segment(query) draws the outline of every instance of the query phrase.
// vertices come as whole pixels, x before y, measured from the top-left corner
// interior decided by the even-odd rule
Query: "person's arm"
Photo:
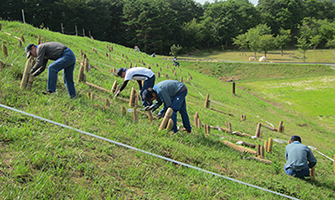
[[[33,67],[30,72],[31,72],[32,75],[33,73],[34,77],[35,77],[41,74],[46,68],[46,67],[48,60],[44,60],[41,66],[37,61],[36,63]]]
[[[142,90],[142,81],[141,80],[137,80],[139,87],[140,90]]]
[[[308,162],[309,160],[309,168],[312,168],[316,165],[317,161],[317,160],[310,149],[308,147],[307,158]]]
[[[126,86],[129,81],[130,80],[125,80],[122,85],[120,89],[119,88],[120,93]]]
[[[155,102],[152,106],[152,112],[154,112],[156,110],[162,105],[163,101],[157,96],[157,98]]]

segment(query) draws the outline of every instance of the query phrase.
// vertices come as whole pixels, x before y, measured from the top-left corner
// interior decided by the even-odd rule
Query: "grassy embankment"
[[[109,52],[106,47],[106,42],[94,41],[88,38],[69,36],[44,30],[36,29],[31,26],[14,22],[0,21],[4,30],[0,31],[1,43],[6,45],[9,51],[8,58],[1,55],[0,59],[8,64],[1,72],[0,103],[42,117],[97,135],[198,167],[301,199],[319,199],[334,198],[334,176],[332,163],[327,159],[315,153],[318,160],[316,182],[306,181],[286,176],[282,169],[285,144],[275,143],[272,154],[266,153],[265,158],[274,162],[270,165],[244,159],[250,155],[237,152],[222,144],[222,136],[233,143],[236,138],[262,145],[269,137],[287,140],[293,134],[301,135],[305,143],[316,147],[328,155],[334,155],[335,149],[332,140],[325,137],[334,138],[334,129],[319,124],[311,118],[299,116],[296,111],[283,106],[281,101],[275,102],[279,98],[269,99],[262,93],[257,93],[260,84],[256,75],[260,70],[248,74],[249,81],[238,82],[237,96],[231,95],[231,83],[221,82],[217,78],[196,72],[206,65],[212,71],[219,70],[217,63],[182,63],[182,70],[175,76],[171,69],[171,62],[149,56],[143,53],[135,54],[132,49],[113,44],[113,51]],[[66,198],[81,199],[135,199],[139,198],[160,199],[281,199],[278,196],[163,160],[88,136],[2,108],[0,108],[0,197],[6,199]],[[189,114],[192,122],[195,111],[199,113],[202,123],[217,126],[224,126],[226,120],[232,123],[233,130],[248,133],[254,135],[258,123],[272,123],[277,128],[279,121],[284,120],[285,132],[280,133],[261,128],[262,140],[254,140],[248,137],[242,138],[212,129],[210,135],[205,136],[202,129],[193,128],[192,134],[158,132],[159,120],[155,120],[152,126],[146,117],[141,115],[138,124],[133,121],[132,112],[121,117],[120,104],[128,108],[128,104],[112,99],[112,95],[97,90],[82,83],[76,83],[78,99],[70,100],[60,77],[57,87],[57,94],[49,96],[40,95],[45,88],[47,77],[46,72],[35,78],[32,91],[20,90],[19,86],[26,60],[23,46],[29,43],[36,43],[38,35],[42,35],[42,41],[57,41],[65,44],[73,50],[78,60],[74,74],[76,80],[79,72],[80,49],[86,53],[92,65],[98,67],[101,71],[93,69],[87,75],[87,81],[110,90],[115,79],[121,85],[122,79],[110,75],[110,68],[126,67],[131,63],[143,66],[142,61],[149,65],[155,73],[168,74],[170,78],[179,80],[182,75],[189,90],[187,101]],[[212,107],[235,115],[230,116],[203,108],[204,97],[209,92]],[[5,31],[19,37],[23,34],[26,41],[22,47],[18,47],[16,39],[4,33]],[[292,77],[301,76],[305,70],[302,66],[284,79],[293,82]],[[131,86],[137,89],[137,83],[131,82],[121,94],[129,99]],[[324,69],[315,77],[323,77],[335,72],[321,66],[317,69]],[[86,92],[92,92],[95,96],[94,102],[88,99]],[[111,101],[111,107],[106,107],[103,101],[108,97]],[[261,82],[265,85],[277,80],[271,78]],[[240,121],[240,114],[247,114],[247,121]],[[243,76],[233,71],[225,76]],[[252,68],[255,65],[246,64],[239,67]],[[295,68],[291,65],[283,65],[285,69]],[[106,53],[111,53],[112,60],[108,60]],[[188,72],[192,75],[193,79],[188,81]],[[269,89],[267,94],[278,94]],[[167,79],[162,76],[156,82]],[[91,51],[94,46],[98,53]],[[197,64],[197,69],[190,69]],[[222,67],[222,72],[229,68]],[[260,98],[249,93],[256,93]],[[269,69],[263,65],[262,70]],[[302,97],[292,96],[297,99]]]

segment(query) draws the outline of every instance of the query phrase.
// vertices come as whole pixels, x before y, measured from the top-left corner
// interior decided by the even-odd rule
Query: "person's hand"
[[[114,98],[118,97],[120,93],[120,91],[117,91],[114,96]]]
[[[165,115],[162,113],[158,113],[157,117],[159,118],[157,119],[160,119]]]
[[[153,105],[149,106],[147,106],[143,109],[146,111],[149,111],[153,109]]]

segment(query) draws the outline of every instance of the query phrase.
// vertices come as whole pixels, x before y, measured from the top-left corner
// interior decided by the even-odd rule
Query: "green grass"
[[[57,41],[65,44],[73,50],[77,58],[74,76],[77,81],[80,63],[80,50],[87,54],[91,64],[98,67],[101,71],[93,69],[86,74],[88,81],[109,90],[115,80],[120,84],[123,80],[110,74],[110,68],[128,67],[130,63],[138,66],[149,65],[156,74],[160,72],[163,76],[157,79],[156,83],[165,80],[165,73],[172,79],[179,80],[182,75],[189,90],[187,98],[187,109],[192,122],[194,113],[198,112],[202,123],[214,126],[225,126],[225,121],[230,121],[234,130],[254,135],[258,123],[273,124],[276,128],[280,121],[284,121],[285,133],[280,133],[261,128],[262,139],[256,140],[245,137],[245,141],[261,144],[270,137],[288,140],[292,134],[301,135],[304,143],[316,147],[328,156],[335,155],[334,138],[334,119],[330,117],[333,108],[321,103],[315,111],[307,104],[303,108],[286,106],[285,102],[289,95],[279,98],[279,93],[287,93],[290,87],[274,88],[273,85],[301,82],[307,79],[314,80],[334,77],[334,72],[327,66],[283,65],[275,64],[235,63],[191,62],[181,61],[181,73],[178,68],[174,77],[172,62],[159,57],[153,58],[143,53],[136,54],[130,49],[113,43],[113,51],[109,52],[105,45],[110,43],[56,33],[15,22],[0,21],[3,29],[0,33],[1,42],[8,47],[9,57],[0,56],[1,61],[7,64],[0,72],[0,103],[81,130],[216,173],[301,199],[334,199],[334,175],[332,162],[315,152],[318,162],[316,172],[316,181],[306,181],[286,176],[283,170],[285,144],[275,143],[272,154],[266,153],[265,158],[274,162],[270,165],[244,159],[251,155],[240,153],[222,144],[222,138],[234,142],[237,136],[214,130],[208,136],[204,135],[204,130],[193,127],[192,134],[181,133],[173,134],[157,130],[161,120],[155,120],[152,126],[144,115],[140,115],[138,123],[134,123],[132,113],[121,116],[120,104],[129,109],[129,104],[112,99],[113,95],[99,91],[82,83],[76,83],[77,99],[70,99],[62,83],[60,72],[56,95],[43,96],[40,91],[45,90],[47,78],[46,72],[35,78],[32,91],[23,90],[19,88],[25,62],[24,46],[30,43],[36,43],[38,35],[42,35],[42,41]],[[0,107],[0,198],[5,199],[205,199],[282,199],[279,196],[230,181],[113,144],[12,111]],[[325,82],[323,86],[319,81],[311,81],[313,85],[327,97],[327,104],[331,104],[331,81]],[[230,116],[204,108],[204,96],[209,92],[212,107],[234,115]],[[230,82],[221,82],[218,77],[238,77],[236,95],[232,95],[232,86]],[[291,102],[299,102],[311,93],[296,91],[292,92]],[[131,87],[138,89],[137,82],[130,82],[120,96],[129,99]],[[4,33],[5,31],[19,37],[24,34],[26,41],[22,47],[17,46],[17,39]],[[87,92],[95,94],[95,101],[89,100]],[[111,99],[111,107],[107,107],[104,102],[106,98]],[[239,120],[242,113],[247,115],[247,121]],[[108,60],[106,53],[111,53],[112,60]],[[193,80],[187,80],[189,72],[192,76]],[[314,97],[315,101],[325,99]],[[99,53],[92,51],[93,46]]]

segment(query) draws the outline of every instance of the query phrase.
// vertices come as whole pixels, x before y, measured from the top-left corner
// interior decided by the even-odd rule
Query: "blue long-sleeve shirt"
[[[299,171],[308,167],[311,168],[315,166],[317,162],[317,160],[314,156],[311,150],[305,145],[304,145],[297,141],[294,141],[294,142],[286,146],[285,152],[285,156],[286,160],[285,169],[289,169],[297,171]]]

